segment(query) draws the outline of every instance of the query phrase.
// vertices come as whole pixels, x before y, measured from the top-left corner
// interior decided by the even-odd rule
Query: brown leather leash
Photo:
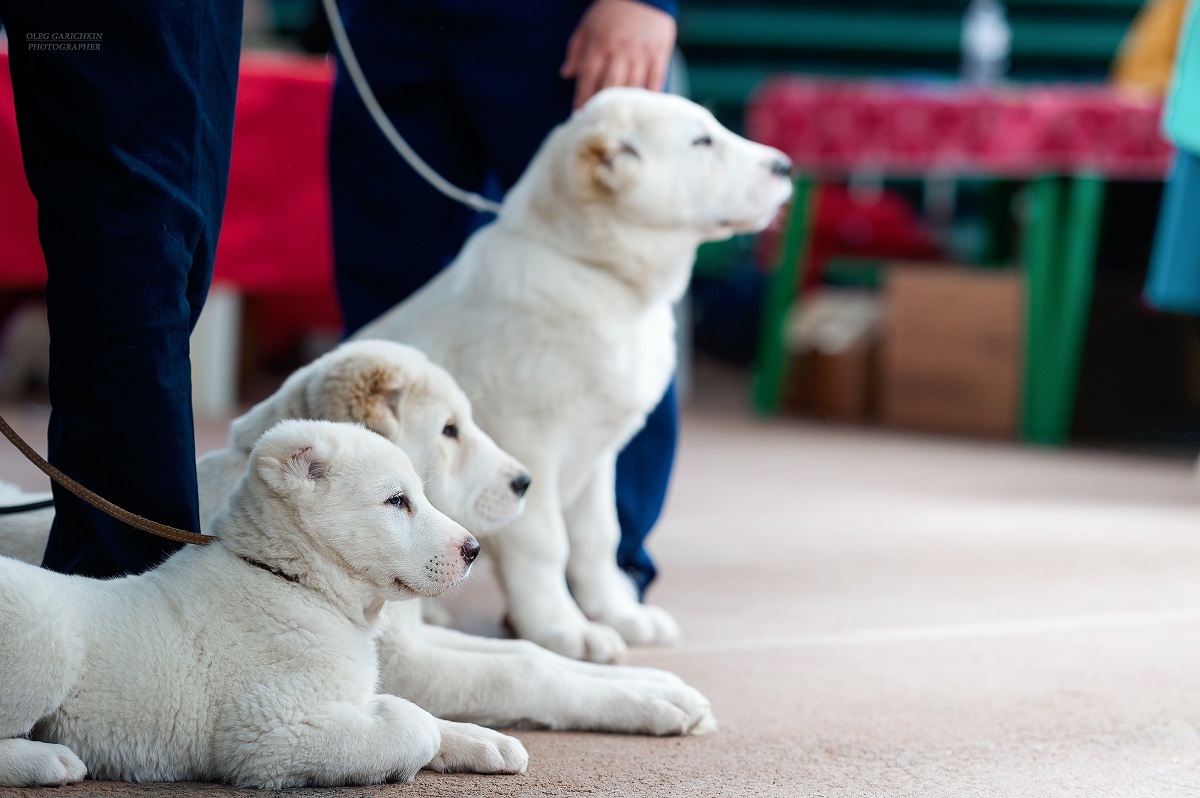
[[[193,533],[149,520],[128,511],[99,496],[74,480],[50,464],[28,445],[0,415],[0,429],[6,438],[36,466],[53,480],[81,499],[116,519],[148,533],[178,542],[199,545],[206,545],[214,541],[213,537]]]

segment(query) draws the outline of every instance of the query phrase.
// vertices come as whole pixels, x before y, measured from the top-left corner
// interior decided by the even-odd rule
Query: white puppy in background
[[[479,547],[470,533],[429,505],[410,461],[398,448],[360,426],[291,420],[275,427],[261,439],[226,511],[213,522],[214,543],[184,548],[146,574],[107,581],[60,575],[12,560],[0,561],[0,785],[47,785],[94,778],[142,781],[216,780],[269,789],[312,784],[333,786],[410,780],[421,767],[488,772],[523,772],[528,758],[519,741],[480,727],[440,721],[407,700],[375,693],[379,676],[375,640],[383,624],[385,603],[440,594],[466,577]]]
[[[675,641],[679,629],[666,611],[642,604],[614,561],[619,535],[614,496],[614,468],[617,455],[662,396],[676,365],[672,305],[686,290],[698,245],[765,227],[790,195],[789,162],[779,151],[747,141],[725,129],[703,108],[682,98],[635,89],[607,89],[552,132],[506,200],[496,221],[473,234],[456,260],[424,288],[358,333],[357,338],[385,338],[415,345],[452,374],[471,397],[480,426],[528,467],[533,478],[523,516],[487,543],[508,599],[508,617],[518,634],[568,656],[606,662],[620,658],[627,645]]]

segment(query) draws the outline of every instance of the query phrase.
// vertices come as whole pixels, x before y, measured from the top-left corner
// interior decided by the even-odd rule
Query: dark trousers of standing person
[[[397,129],[431,166],[456,185],[480,191],[490,178],[502,192],[514,184],[548,132],[570,114],[574,85],[558,76],[568,39],[588,4],[579,0],[535,0],[503,3],[490,0],[341,0],[341,10],[350,40],[369,83]],[[421,287],[453,259],[478,220],[473,211],[444,197],[426,183],[394,152],[369,116],[339,60],[331,123],[330,158],[336,283],[348,336]],[[677,440],[678,412],[673,384],[640,433],[621,454],[617,468],[617,505],[623,531],[617,560],[643,591],[656,574],[643,543],[661,512]]]
[[[66,0],[0,1],[0,18],[7,29],[17,120],[26,177],[38,204],[38,229],[47,267],[46,301],[51,335],[49,390],[52,409],[48,434],[48,461],[101,496],[145,518],[199,532],[189,341],[210,283],[228,176],[241,32],[242,0],[133,0],[117,3]],[[54,486],[56,515],[43,565],[58,571],[101,577],[140,572],[156,564],[179,545],[128,527]]]

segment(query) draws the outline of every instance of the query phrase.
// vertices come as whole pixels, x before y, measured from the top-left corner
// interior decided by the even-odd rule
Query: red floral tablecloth
[[[951,83],[885,81],[873,82],[786,77],[770,80],[753,96],[747,108],[746,128],[750,137],[785,151],[801,169],[819,174],[871,171],[914,174],[936,172],[978,173],[1020,177],[1041,173],[1093,172],[1115,178],[1161,179],[1168,170],[1173,150],[1160,131],[1161,102],[1153,97],[1123,92],[1101,85],[1017,85],[975,90]]]

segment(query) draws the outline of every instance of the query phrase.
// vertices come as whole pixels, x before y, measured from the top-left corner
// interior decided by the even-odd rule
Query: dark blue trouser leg
[[[342,10],[351,40],[369,82],[398,130],[427,162],[450,180],[470,190],[481,190],[489,169],[503,190],[512,187],[550,128],[569,117],[573,86],[557,76],[568,38],[587,3],[546,0],[501,4],[488,0],[342,0]],[[348,336],[423,285],[456,255],[474,220],[473,213],[436,193],[403,162],[378,132],[347,79],[340,75],[335,87],[330,152],[336,278]],[[661,510],[675,449],[678,411],[672,389],[618,461],[617,502],[623,530],[619,561],[643,589],[654,577],[654,567],[642,543]]]
[[[26,176],[39,205],[39,233],[48,271],[46,294],[51,336],[49,461],[99,494],[137,514],[184,529],[199,531],[188,338],[202,307],[211,276],[228,175],[241,26],[242,0],[137,0],[116,4],[58,0],[10,4],[0,0],[0,15],[9,31],[11,69]],[[116,522],[55,485],[56,517],[43,565],[56,570],[101,577],[145,571],[178,546]],[[97,50],[69,51],[30,48],[28,33],[93,32],[102,34]]]
[[[642,594],[658,573],[644,546],[645,540],[661,514],[672,468],[678,435],[679,413],[676,385],[673,379],[663,398],[647,419],[645,426],[629,443],[618,457],[616,473],[617,510],[621,528],[621,536],[617,555],[618,565],[628,573]]]

